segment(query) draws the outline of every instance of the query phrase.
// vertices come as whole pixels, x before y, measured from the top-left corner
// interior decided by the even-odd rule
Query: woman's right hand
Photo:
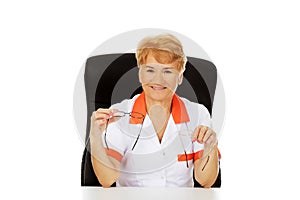
[[[116,121],[117,120],[111,117],[119,110],[115,109],[107,109],[99,108],[98,110],[93,112],[91,118],[91,126],[92,134],[99,133],[103,133],[105,129],[107,124],[107,120],[109,120],[109,123]]]

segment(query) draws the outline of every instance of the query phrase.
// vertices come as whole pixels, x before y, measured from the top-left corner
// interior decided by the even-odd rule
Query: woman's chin
[[[163,101],[170,100],[172,98],[173,94],[169,91],[154,91],[148,92],[148,95],[147,94],[146,90],[145,92],[147,96],[149,96],[152,99],[156,101]]]

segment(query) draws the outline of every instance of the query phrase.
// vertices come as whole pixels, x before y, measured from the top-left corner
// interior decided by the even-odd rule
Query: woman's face
[[[153,56],[149,54],[144,65],[140,66],[139,73],[139,79],[141,83],[146,96],[150,97],[154,100],[159,101],[170,100],[173,96],[176,90],[178,85],[181,84],[183,77],[183,73],[178,71],[175,67],[174,63],[168,64],[162,64],[157,62]]]

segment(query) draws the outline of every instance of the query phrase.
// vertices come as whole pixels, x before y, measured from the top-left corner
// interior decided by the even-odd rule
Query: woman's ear
[[[138,75],[139,81],[142,85],[141,77],[141,73],[140,75],[141,71],[141,69],[138,65],[139,73],[138,71],[139,74]]]
[[[178,85],[181,85],[183,80],[183,73],[182,71],[179,75],[178,80]]]

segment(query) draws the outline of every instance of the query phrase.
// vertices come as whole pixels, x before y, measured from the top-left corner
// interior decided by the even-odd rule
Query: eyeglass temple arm
[[[132,150],[133,152],[133,150],[136,145],[138,140],[139,140],[140,134],[142,130],[144,121],[144,117],[142,121],[142,126],[141,127],[138,135],[136,140],[135,141],[134,146],[133,144]]]
[[[107,131],[107,130],[109,119],[106,121],[105,133],[104,134],[104,138],[105,144],[107,149],[109,150],[109,149],[107,142],[106,137],[107,133],[106,135]]]

